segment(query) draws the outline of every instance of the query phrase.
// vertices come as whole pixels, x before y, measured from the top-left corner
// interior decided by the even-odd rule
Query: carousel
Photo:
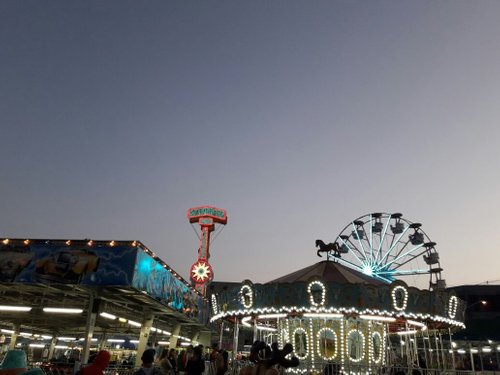
[[[236,286],[211,294],[212,322],[233,325],[233,342],[235,353],[242,346],[237,344],[242,330],[254,340],[284,347],[288,342],[294,346],[291,355],[301,360],[298,366],[286,369],[287,373],[342,373],[357,374],[374,373],[385,367],[453,369],[455,362],[452,340],[453,332],[464,328],[465,303],[452,292],[446,292],[436,244],[430,240],[420,224],[404,219],[402,214],[372,213],[351,221],[332,242],[316,241],[318,256],[327,255],[325,260],[261,285],[247,280]]]

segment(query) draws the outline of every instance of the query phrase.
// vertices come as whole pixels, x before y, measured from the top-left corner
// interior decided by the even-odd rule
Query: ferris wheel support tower
[[[206,287],[213,279],[213,272],[212,267],[208,261],[210,257],[209,251],[210,243],[210,234],[215,228],[215,223],[225,225],[227,222],[227,214],[226,210],[210,206],[199,206],[188,209],[187,216],[190,223],[199,223],[201,230],[200,243],[198,251],[198,260],[190,267],[190,279],[194,282],[196,290],[205,296],[206,291]]]

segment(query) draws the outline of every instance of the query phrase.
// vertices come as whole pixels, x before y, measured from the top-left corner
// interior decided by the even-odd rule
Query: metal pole
[[[449,331],[450,347],[452,351],[452,365],[454,370],[456,369],[455,356],[455,352],[453,346],[452,335],[451,330],[452,329],[448,328]]]
[[[219,349],[222,350],[223,335],[224,327],[224,320],[222,320],[221,325],[220,333],[219,344]]]
[[[471,344],[469,344],[469,349],[471,365],[471,369],[473,374],[475,374],[475,370],[474,359],[473,355],[472,348]]]
[[[238,350],[238,341],[239,333],[238,318],[235,318],[234,330],[233,335],[233,356],[232,360],[235,361]]]
[[[443,365],[443,369],[445,369],[447,368],[447,364],[446,355],[444,348],[443,343],[441,332],[439,332],[439,342],[441,346],[442,359]]]
[[[436,334],[436,330],[434,330],[434,338],[433,336],[435,346],[436,348],[436,354],[437,368],[439,369],[441,366],[439,356],[439,347],[438,338]]]
[[[93,332],[95,327],[97,311],[98,307],[99,300],[95,299],[93,295],[90,293],[87,315],[86,327],[85,332],[85,339],[83,349],[82,364],[87,364],[89,358],[90,348],[93,336]]]

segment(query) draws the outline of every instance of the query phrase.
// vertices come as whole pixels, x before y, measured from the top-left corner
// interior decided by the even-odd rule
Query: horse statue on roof
[[[317,251],[317,256],[322,257],[321,253],[326,252],[327,254],[327,259],[330,252],[332,252],[334,257],[340,258],[343,251],[337,242],[325,244],[324,241],[318,239],[318,240],[315,241],[316,247],[320,248]]]

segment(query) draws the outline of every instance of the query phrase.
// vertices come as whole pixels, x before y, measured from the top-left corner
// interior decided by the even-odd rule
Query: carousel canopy
[[[306,282],[313,277],[321,278],[324,282],[332,282],[340,284],[358,284],[383,285],[388,285],[384,282],[376,279],[342,265],[334,261],[325,260],[276,279],[268,282],[267,284],[276,283],[290,283],[302,281]]]

